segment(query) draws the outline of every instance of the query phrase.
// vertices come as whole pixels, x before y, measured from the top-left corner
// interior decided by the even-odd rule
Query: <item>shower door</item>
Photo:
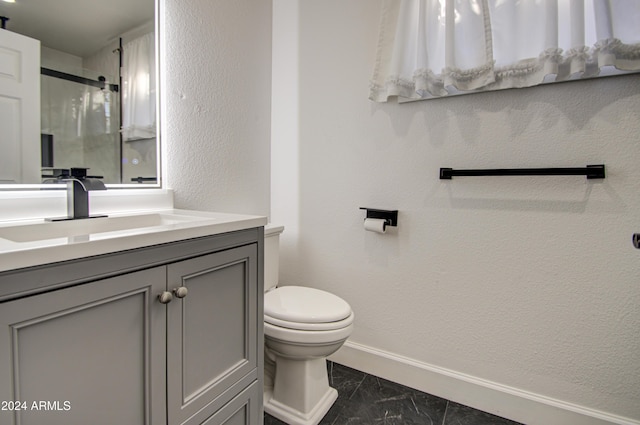
[[[47,177],[47,168],[55,169],[77,167],[89,168],[89,174],[100,176],[105,183],[121,183],[121,150],[119,117],[120,111],[119,85],[113,83],[115,78],[84,70],[69,72],[56,71],[43,68],[41,78],[41,133],[52,141],[53,149],[51,161],[44,165],[43,176]]]

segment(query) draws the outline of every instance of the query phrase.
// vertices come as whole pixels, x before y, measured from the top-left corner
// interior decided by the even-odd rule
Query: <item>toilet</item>
[[[354,315],[348,303],[337,296],[326,291],[298,286],[286,286],[278,287],[279,237],[285,227],[269,225],[265,227],[264,262],[265,287],[264,306],[265,360],[264,411],[289,425],[317,425],[337,399],[337,391],[329,386],[326,363],[326,357],[337,351],[351,334],[353,327]]]

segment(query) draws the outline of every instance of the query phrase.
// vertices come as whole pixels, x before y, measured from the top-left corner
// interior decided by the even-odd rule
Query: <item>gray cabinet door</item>
[[[262,424],[261,411],[262,398],[261,397],[262,389],[256,381],[251,386],[247,388],[233,399],[217,412],[200,425],[253,425]]]
[[[142,271],[24,298],[0,304],[0,401],[12,401],[7,410],[0,410],[0,423],[10,425],[49,425],[90,424],[94,425],[139,424],[151,425],[166,423],[165,401],[166,389],[165,374],[166,308],[157,301],[157,295],[165,289],[166,279],[165,266]]]
[[[258,319],[257,244],[252,244],[168,265],[167,289],[171,291],[182,286],[188,288],[188,294],[182,299],[176,298],[167,305],[167,377],[168,395],[167,406],[169,423],[173,425],[186,424],[201,424],[257,379],[258,343]]]

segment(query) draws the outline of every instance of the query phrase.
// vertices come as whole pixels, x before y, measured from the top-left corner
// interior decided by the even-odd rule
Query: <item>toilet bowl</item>
[[[329,386],[325,358],[338,350],[350,335],[353,329],[354,315],[348,303],[337,296],[328,292],[312,288],[297,286],[287,286],[277,287],[277,238],[284,228],[268,226],[265,230],[265,284],[264,309],[265,367],[264,408],[266,412],[290,425],[317,425],[337,399],[337,391]]]

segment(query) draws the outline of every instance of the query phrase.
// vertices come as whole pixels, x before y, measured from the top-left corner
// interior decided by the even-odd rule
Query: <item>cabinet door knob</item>
[[[188,294],[188,290],[187,287],[183,286],[176,288],[173,290],[173,294],[178,298],[184,298]]]
[[[165,291],[158,295],[158,299],[160,303],[164,304],[168,304],[172,300],[173,296],[172,296],[171,292]]]

